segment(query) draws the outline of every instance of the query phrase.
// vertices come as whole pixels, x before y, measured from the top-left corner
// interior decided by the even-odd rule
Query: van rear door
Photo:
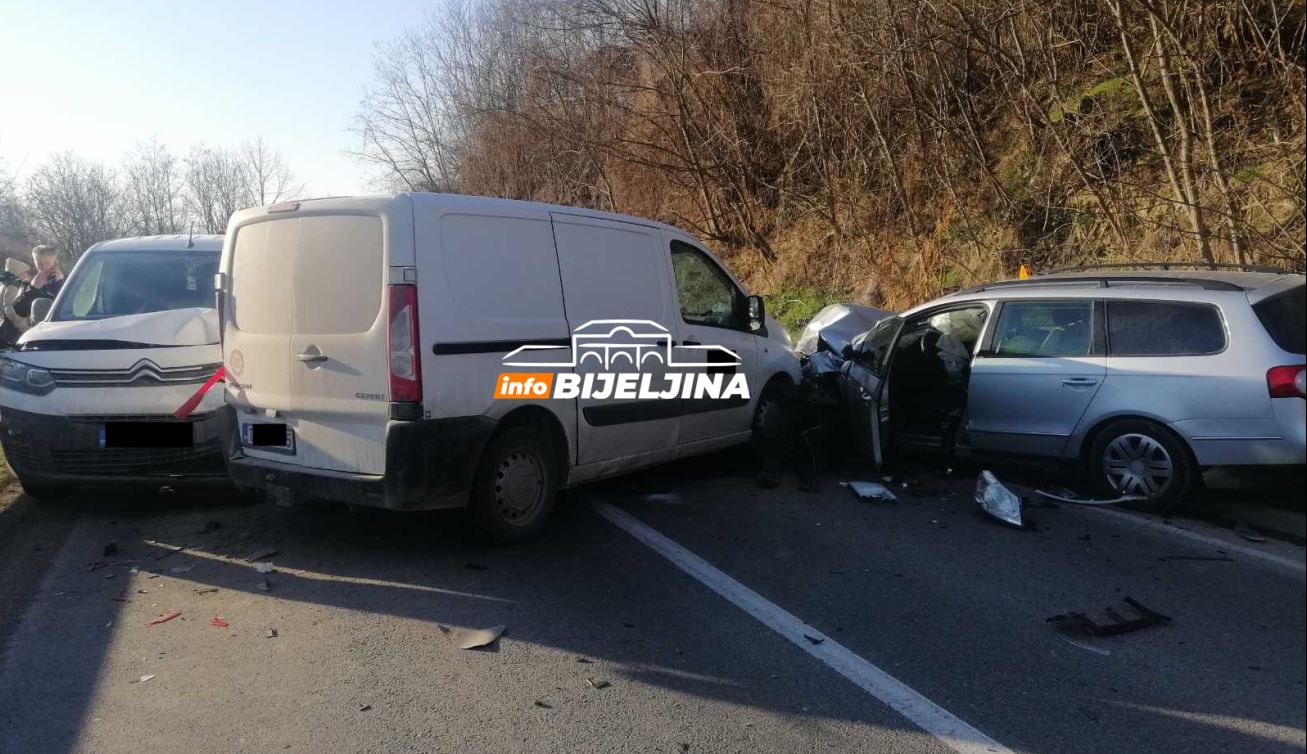
[[[269,214],[269,219],[238,228],[234,247],[231,277],[233,319],[227,330],[226,354],[243,353],[236,380],[252,413],[250,421],[288,424],[294,440],[287,448],[245,448],[249,455],[321,469],[378,475],[385,471],[385,436],[389,415],[389,387],[386,285],[405,282],[405,270],[413,267],[411,203],[406,196],[392,199],[357,199],[314,202],[306,209]]]

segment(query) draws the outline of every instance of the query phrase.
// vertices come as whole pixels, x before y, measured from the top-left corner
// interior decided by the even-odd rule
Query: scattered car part
[[[1110,499],[1101,499],[1081,498],[1068,491],[1063,490],[1064,494],[1060,495],[1041,490],[1035,490],[1036,494],[1058,502],[1079,505],[1113,505],[1139,501],[1147,498],[1135,495],[1126,495]]]
[[[443,625],[438,625],[439,629],[450,638],[457,648],[465,650],[484,648],[494,643],[506,632],[506,626],[499,625],[484,629],[452,629]]]
[[[1171,623],[1172,619],[1147,607],[1127,595],[1121,603],[1103,608],[1080,612],[1070,612],[1049,617],[1046,622],[1053,623],[1063,628],[1077,629],[1090,636],[1110,636],[1135,631],[1151,626]]]
[[[1022,499],[1003,485],[991,471],[983,470],[978,479],[974,499],[985,513],[1005,523],[1021,528],[1025,527],[1022,515]]]
[[[897,502],[898,498],[889,488],[882,484],[874,482],[858,481],[850,481],[845,483],[860,499],[886,502]]]
[[[182,614],[181,611],[175,610],[164,613],[151,621],[146,625],[153,626],[168,622],[178,617]]]
[[[1259,533],[1246,523],[1240,521],[1235,523],[1232,530],[1235,534],[1248,541],[1259,543],[1266,541],[1266,537]]]

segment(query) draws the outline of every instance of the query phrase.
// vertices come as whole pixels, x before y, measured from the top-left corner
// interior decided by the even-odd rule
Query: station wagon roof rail
[[[1089,286],[1103,288],[1119,285],[1153,284],[1170,286],[1183,285],[1198,287],[1206,290],[1227,291],[1244,291],[1244,287],[1230,281],[1196,277],[1173,277],[1134,275],[1105,275],[1099,276],[1036,277],[1019,280],[1006,280],[968,288],[958,291],[959,295],[1004,288],[1044,286]]]
[[[1105,270],[1148,269],[1172,270],[1177,269],[1194,269],[1214,271],[1223,270],[1277,274],[1288,274],[1287,270],[1266,265],[1185,261],[1171,261],[1151,262],[1142,261],[1136,262],[1091,264],[1060,268],[1040,273],[1042,275],[1048,275]]]

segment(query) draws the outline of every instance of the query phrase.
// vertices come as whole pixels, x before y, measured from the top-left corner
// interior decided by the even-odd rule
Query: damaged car
[[[1210,467],[1280,467],[1301,472],[1307,450],[1304,355],[1304,276],[1273,271],[1133,271],[1079,269],[965,289],[883,320],[853,340],[841,356],[842,392],[854,437],[879,466],[887,453],[912,451],[949,456],[1024,456],[1068,462],[1082,469],[1098,492],[1107,497],[1131,496],[1134,507],[1161,512],[1176,507]]]
[[[57,497],[85,484],[136,483],[156,487],[176,481],[226,483],[227,477],[213,417],[223,398],[219,390],[205,394],[192,413],[180,419],[172,414],[217,372],[221,359],[213,291],[223,237],[179,235],[121,239],[94,244],[80,259],[56,298],[33,303],[34,324],[0,360],[0,438],[8,462],[28,494],[36,498]]]

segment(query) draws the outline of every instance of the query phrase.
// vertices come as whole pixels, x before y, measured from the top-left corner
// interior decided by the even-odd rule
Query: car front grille
[[[196,366],[174,367],[160,367],[147,359],[142,359],[128,369],[107,370],[51,369],[51,374],[57,387],[151,387],[163,385],[179,385],[203,383],[213,375],[220,365],[216,363]]]
[[[189,448],[133,448],[65,449],[51,449],[50,456],[56,471],[63,474],[89,476],[161,476],[223,473],[224,468],[219,444],[215,441]]]

